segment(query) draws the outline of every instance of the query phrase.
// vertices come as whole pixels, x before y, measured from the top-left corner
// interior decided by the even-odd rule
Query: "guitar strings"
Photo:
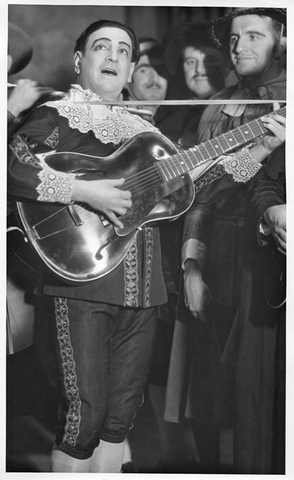
[[[147,169],[141,172],[136,173],[127,179],[124,185],[126,188],[132,190],[134,187],[133,195],[135,197],[142,194],[141,188],[147,186],[147,190],[156,185],[158,177],[158,170],[161,169],[163,174],[163,181],[172,180],[172,176],[170,179],[165,179],[163,169],[165,168],[167,172],[174,167],[177,177],[187,172],[189,170],[185,170],[183,164],[178,159],[179,156],[183,161],[184,154],[192,164],[192,170],[202,163],[204,163],[209,160],[213,160],[214,154],[216,158],[220,154],[215,149],[211,140],[207,142],[212,147],[213,153],[212,157],[210,154],[208,159],[204,158],[200,148],[204,146],[203,143],[190,148],[190,149],[177,153],[166,159],[162,159],[158,164]],[[241,131],[249,128],[249,129],[254,137],[258,136],[266,130],[262,125],[258,119],[256,119],[250,122],[222,135],[225,139],[226,143],[230,145],[226,137],[230,138],[232,135],[238,143],[231,148],[237,148],[240,144],[233,135],[239,131],[246,142],[246,138]],[[195,158],[195,154],[199,153],[202,159],[194,166],[189,155],[190,152]],[[285,115],[286,109],[284,106],[283,108],[279,109],[277,113],[281,115]],[[140,189],[138,193],[134,190],[136,186]],[[223,151],[221,154],[226,150],[219,144]]]

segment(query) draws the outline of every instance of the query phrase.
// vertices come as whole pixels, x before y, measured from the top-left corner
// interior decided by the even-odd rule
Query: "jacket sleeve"
[[[208,246],[210,242],[212,222],[210,220],[213,213],[213,206],[209,205],[199,205],[194,203],[194,204],[190,209],[185,216],[181,253],[182,255],[182,266],[184,269],[184,264],[187,259],[195,259],[203,270],[205,262]]]
[[[264,246],[268,243],[261,227],[263,223],[263,217],[266,210],[273,206],[286,204],[286,192],[285,169],[285,153],[284,146],[276,150],[275,154],[272,158],[270,163],[262,171],[257,177],[253,183],[251,192],[250,201],[248,205],[250,221],[257,233],[257,240],[260,246]]]
[[[199,191],[198,200],[201,203],[215,203],[222,199],[224,195],[230,196],[234,194],[242,184],[249,182],[258,172],[261,168],[261,164],[251,155],[250,146],[239,147],[234,153],[228,153],[219,157],[217,163],[200,179],[193,179],[196,186],[196,192]],[[200,120],[196,135],[197,145],[210,140],[222,132],[227,132],[229,129],[229,123],[228,116],[222,113],[223,105],[209,105],[204,111]],[[224,105],[226,104],[225,99],[231,97],[233,90],[229,88],[223,91],[222,95],[216,95],[211,98],[224,100]],[[214,134],[214,130],[219,133]],[[193,171],[191,176],[193,177]]]
[[[58,122],[47,107],[42,107],[34,111],[27,121],[17,132],[11,139],[8,146],[8,194],[14,197],[18,200],[33,200],[49,202],[70,203],[70,201],[75,175],[56,171],[49,167],[46,163],[46,155],[53,152],[58,143]],[[54,136],[54,145],[51,141]]]

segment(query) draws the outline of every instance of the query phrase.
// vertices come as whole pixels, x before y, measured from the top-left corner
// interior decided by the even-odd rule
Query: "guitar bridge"
[[[83,222],[80,217],[74,205],[69,205],[67,208],[76,226],[82,226],[83,224]]]
[[[104,227],[106,227],[110,225],[110,223],[108,219],[101,214],[99,214],[99,217],[101,222]]]

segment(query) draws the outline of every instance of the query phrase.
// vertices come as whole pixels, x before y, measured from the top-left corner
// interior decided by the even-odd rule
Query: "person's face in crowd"
[[[208,98],[215,93],[217,90],[213,84],[213,79],[215,75],[222,75],[222,57],[216,50],[210,47],[201,47],[201,49],[197,49],[192,46],[189,46],[184,49],[183,56],[183,66],[185,81],[188,88],[197,98],[202,99]]]
[[[273,34],[272,19],[268,17],[261,17],[257,15],[242,15],[232,20],[230,35],[230,54],[232,62],[237,73],[242,76],[255,76],[261,74],[272,59],[276,41]]]
[[[148,101],[149,100],[164,100],[167,94],[168,82],[164,77],[160,76],[157,72],[151,65],[149,60],[148,55],[142,55],[137,65],[136,66],[133,74],[132,81],[128,86],[129,89],[136,99]]]
[[[126,82],[130,79],[134,68],[134,64],[131,60],[132,56],[132,42],[127,32],[119,28],[113,27],[104,27],[90,34],[86,44],[84,53],[80,52],[76,52],[74,58],[75,66],[81,70],[77,80],[84,89],[89,89],[103,98],[110,101],[117,100]]]

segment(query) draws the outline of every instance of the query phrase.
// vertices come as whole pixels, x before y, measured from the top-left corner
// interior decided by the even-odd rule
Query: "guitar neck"
[[[182,152],[176,154],[170,157],[168,162],[162,162],[161,165],[162,172],[165,178],[171,179],[188,172],[201,165],[207,162],[215,159],[228,152],[249,142],[255,138],[269,131],[268,130],[259,118],[220,135],[212,139],[190,148]],[[286,106],[274,112],[285,117],[286,115]]]

